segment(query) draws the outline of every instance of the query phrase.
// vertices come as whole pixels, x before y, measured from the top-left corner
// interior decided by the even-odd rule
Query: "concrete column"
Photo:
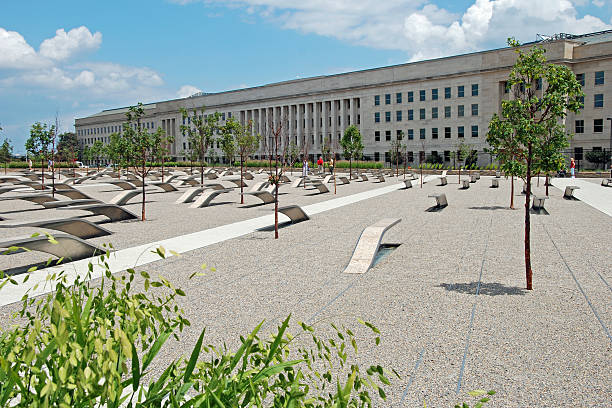
[[[348,127],[347,120],[348,109],[347,108],[347,100],[343,98],[340,102],[341,109],[340,112],[341,117],[340,130],[341,134],[343,134],[345,129]]]
[[[329,113],[328,102],[323,100],[322,104],[322,108],[323,114],[322,112],[323,120],[322,132],[323,134],[323,144],[325,143],[327,136],[328,138],[329,128]]]
[[[321,143],[320,139],[321,129],[321,111],[322,107],[320,102],[316,102],[312,105],[314,105],[314,127],[313,131],[315,139],[315,144],[314,144],[316,152],[319,153],[321,149]]]
[[[306,139],[304,144],[309,147],[309,154],[313,150],[314,146],[311,139],[312,137],[312,113],[311,111],[312,107],[312,103],[307,103],[303,106],[305,106],[305,135]]]
[[[304,114],[303,110],[304,106],[305,105],[299,104],[297,106],[296,104],[297,112],[297,129],[298,145],[301,149],[303,147],[303,143],[304,131],[303,124]]]
[[[295,109],[295,105],[290,105],[288,108],[288,125],[289,143],[293,142],[295,139],[296,134],[295,123],[296,118]]]
[[[338,131],[338,107],[337,105],[339,101],[333,100],[331,102],[331,110],[332,124],[331,126],[332,140],[335,140],[337,136],[336,135]]]

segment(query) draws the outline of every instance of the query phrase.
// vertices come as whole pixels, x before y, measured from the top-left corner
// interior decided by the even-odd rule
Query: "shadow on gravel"
[[[500,295],[523,295],[527,292],[523,288],[507,286],[499,283],[481,283],[480,290],[481,295],[495,296]],[[467,294],[476,294],[478,282],[472,282],[470,283],[443,283],[436,286],[443,288],[448,291],[452,291]]]
[[[490,211],[497,210],[509,210],[509,207],[499,206],[483,206],[479,207],[468,207],[468,209],[477,210],[492,210]]]
[[[440,206],[434,205],[436,206],[429,207],[429,208],[424,211],[427,212],[439,212],[443,210],[443,209],[447,207],[448,206]]]

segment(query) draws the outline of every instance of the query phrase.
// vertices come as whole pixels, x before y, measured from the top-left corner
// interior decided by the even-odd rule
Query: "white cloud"
[[[606,3],[602,0],[593,0],[593,2],[592,2],[595,6],[599,7],[603,7],[605,4]]]
[[[578,34],[612,28],[597,16],[586,15],[580,16],[575,6],[584,4],[583,0],[476,0],[460,16],[424,0],[339,0],[331,2],[323,0],[170,0],[175,3],[185,4],[199,1],[209,5],[222,5],[232,8],[240,8],[247,14],[255,14],[284,28],[336,38],[351,43],[381,49],[405,50],[412,60],[450,55],[505,45],[506,37],[513,36],[523,42],[536,40],[536,34],[551,34],[565,32]],[[593,0],[598,3],[603,0]]]
[[[57,60],[63,60],[68,58],[74,54],[84,51],[97,49],[100,45],[102,41],[102,34],[99,32],[92,34],[86,26],[80,26],[80,27],[72,29],[67,32],[62,28],[57,30],[55,37],[43,41],[40,47],[40,55]]]
[[[190,96],[196,93],[201,92],[201,89],[198,88],[191,85],[183,85],[178,91],[175,95],[179,98],[185,98]]]
[[[8,31],[0,27],[0,68],[17,69],[38,68],[43,66],[50,65],[50,61],[40,57],[34,49],[26,41],[22,35],[14,31]]]

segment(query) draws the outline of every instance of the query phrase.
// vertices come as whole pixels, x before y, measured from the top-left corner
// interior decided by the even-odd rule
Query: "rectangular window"
[[[458,105],[458,113],[457,111],[458,117],[463,117],[464,115],[464,105]]]
[[[464,126],[459,126],[458,129],[458,136],[459,138],[463,138],[464,136]]]
[[[444,95],[445,99],[450,99],[451,97],[451,87],[445,87],[444,90]]]
[[[413,162],[414,160],[414,155],[412,151],[411,152],[407,152],[407,161],[409,162]]]
[[[424,107],[423,109],[422,107],[419,111],[420,119],[423,120],[426,118],[426,115]]]
[[[413,91],[409,91],[407,94],[408,100],[408,102],[413,102],[414,100],[414,93]]]
[[[594,97],[594,107],[597,108],[603,108],[604,104],[604,95],[602,94],[595,94]]]
[[[536,90],[541,90],[542,88],[542,78],[538,78],[536,81]]]
[[[584,120],[576,120],[575,123],[575,133],[584,133]]]
[[[374,104],[375,106],[379,106],[380,104],[380,95],[375,95],[374,98]]]
[[[397,122],[401,122],[402,120],[402,111],[400,110],[398,111],[396,111],[396,120]]]
[[[409,109],[408,112],[408,119],[409,121],[413,120],[414,115],[414,111],[411,109]]]
[[[425,139],[426,133],[426,129],[422,128],[420,130],[420,139]]]
[[[391,112],[385,112],[385,120],[386,122],[390,122],[391,120]]]
[[[402,102],[402,93],[396,93],[396,103],[401,104]]]
[[[472,137],[478,137],[478,125],[472,125],[471,128]]]
[[[603,132],[603,119],[594,119],[594,130],[592,130],[596,133],[600,133]]]
[[[446,150],[448,151],[444,151],[444,160],[445,162],[449,162],[450,160],[450,151]]]
[[[472,96],[478,96],[479,92],[479,85],[477,84],[473,84],[471,85],[472,91]]]
[[[387,141],[391,141],[391,132],[392,131],[388,130],[386,131],[385,132],[385,140]]]
[[[379,123],[380,121],[380,112],[376,112],[374,113],[375,119],[375,123]]]
[[[432,110],[432,117],[433,119],[437,119],[438,117],[438,109],[437,107],[433,107]]]
[[[437,100],[438,98],[438,90],[439,89],[435,88],[431,90],[432,98],[432,100]]]
[[[374,155],[374,160],[378,162],[379,160],[380,162],[380,154],[379,152],[375,152]]]
[[[387,105],[391,103],[391,94],[385,94],[385,104],[387,104]]]
[[[380,131],[375,131],[375,142],[380,142]]]
[[[504,89],[504,94],[508,94],[510,90],[511,86],[510,86],[509,82],[506,81],[502,83],[502,85]]]
[[[457,97],[464,97],[464,86],[458,86]]]
[[[471,107],[471,112],[472,116],[478,116],[478,104],[472,104]]]
[[[595,72],[595,85],[602,85],[605,83],[604,72],[605,71],[597,71],[599,72]]]
[[[574,150],[574,156],[575,160],[583,160],[583,148],[581,147],[575,147]]]
[[[424,90],[420,90],[419,93],[419,100],[421,101],[425,101],[426,99],[426,91]]]
[[[450,118],[451,116],[451,107],[449,106],[445,106],[444,109],[444,117],[446,118]]]
[[[226,114],[224,113],[222,113],[221,118],[224,122],[226,118]]]
[[[388,152],[385,152],[385,162],[390,162],[390,152],[386,151]]]
[[[408,129],[407,132],[408,140],[413,140],[414,138],[414,130],[412,129]]]
[[[445,127],[444,130],[444,137],[447,138],[451,138],[451,127]]]
[[[576,78],[580,85],[584,87],[585,85],[585,74],[583,73],[578,73],[580,74],[576,74]]]
[[[432,139],[438,139],[438,128],[432,128]]]
[[[396,139],[399,141],[401,141],[403,137],[402,136],[402,130],[397,130],[396,133]]]

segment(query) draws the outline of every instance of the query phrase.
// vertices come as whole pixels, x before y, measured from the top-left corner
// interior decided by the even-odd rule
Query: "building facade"
[[[244,89],[208,94],[199,94],[186,98],[146,104],[143,126],[151,130],[160,127],[176,140],[170,148],[171,156],[184,161],[190,148],[186,135],[182,134],[180,127],[184,122],[180,109],[205,108],[205,113],[220,112],[222,124],[232,116],[243,124],[251,120],[254,130],[262,135],[261,147],[253,156],[257,159],[265,158],[271,153],[272,129],[282,129],[281,143],[294,142],[311,160],[321,154],[326,144],[336,147],[345,129],[351,125],[358,126],[363,137],[365,160],[388,161],[392,143],[399,139],[407,148],[408,162],[417,164],[432,154],[441,157],[445,164],[451,164],[452,153],[462,143],[479,152],[479,165],[490,164],[491,157],[485,153],[488,124],[493,114],[500,113],[502,100],[512,96],[505,84],[517,54],[510,47],[436,59],[353,72],[288,81]],[[568,153],[583,161],[586,150],[609,150],[612,146],[610,105],[612,101],[612,30],[582,35],[561,35],[539,42],[545,48],[548,62],[567,65],[575,73],[585,92],[584,109],[578,115],[570,114],[566,119],[567,130],[573,135]],[[97,140],[108,142],[111,132],[121,132],[127,108],[106,110],[88,117],[76,119],[75,126],[77,137],[82,146],[90,145]],[[211,150],[218,157],[223,156],[216,143]]]

